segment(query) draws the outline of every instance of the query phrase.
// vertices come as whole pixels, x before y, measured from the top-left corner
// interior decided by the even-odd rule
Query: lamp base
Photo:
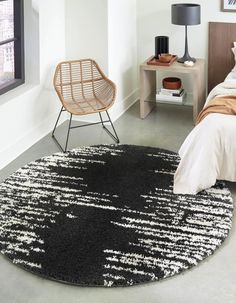
[[[182,63],[184,63],[186,61],[191,61],[195,63],[196,61],[196,59],[191,57],[188,55],[186,56],[185,54],[183,57],[178,59],[177,62]]]

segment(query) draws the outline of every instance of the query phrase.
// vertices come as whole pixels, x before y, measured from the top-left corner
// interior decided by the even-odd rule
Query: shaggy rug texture
[[[126,286],[158,280],[172,276],[192,267],[211,254],[222,244],[231,227],[233,204],[230,193],[223,183],[219,182],[212,188],[195,195],[173,195],[173,176],[179,161],[178,155],[169,151],[148,147],[125,145],[102,145],[75,149],[64,154],[59,153],[40,159],[25,166],[8,178],[0,186],[0,251],[16,264],[36,274],[53,280],[85,286]]]

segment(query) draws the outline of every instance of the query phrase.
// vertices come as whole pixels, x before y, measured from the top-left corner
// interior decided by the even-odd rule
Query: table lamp
[[[172,24],[180,25],[184,25],[185,27],[185,52],[183,57],[178,59],[177,61],[181,63],[183,63],[186,61],[191,61],[196,62],[196,59],[191,57],[189,54],[188,49],[188,43],[187,26],[190,25],[197,25],[201,23],[201,9],[199,4],[185,3],[187,4],[181,3],[177,4],[173,4],[171,12],[172,18]]]

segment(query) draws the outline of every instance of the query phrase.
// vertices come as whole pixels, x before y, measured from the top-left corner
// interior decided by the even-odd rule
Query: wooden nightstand
[[[168,66],[148,65],[147,63],[150,59],[149,57],[144,63],[140,65],[140,117],[143,119],[148,115],[156,104],[155,98],[156,90],[156,85],[157,81],[158,71],[173,72],[181,73],[190,75],[190,79],[192,83],[193,93],[193,121],[195,122],[196,118],[198,114],[201,110],[206,100],[206,89],[205,66],[205,59],[197,59],[197,60],[193,67],[186,67],[182,64],[175,61],[172,65]]]

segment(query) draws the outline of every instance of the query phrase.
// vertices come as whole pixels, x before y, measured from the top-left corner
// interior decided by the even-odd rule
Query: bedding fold
[[[209,101],[206,107],[203,108],[203,109],[199,114],[196,121],[196,124],[200,123],[206,116],[212,113],[216,113],[230,115],[236,115],[236,96],[231,96],[222,96],[216,97]]]

